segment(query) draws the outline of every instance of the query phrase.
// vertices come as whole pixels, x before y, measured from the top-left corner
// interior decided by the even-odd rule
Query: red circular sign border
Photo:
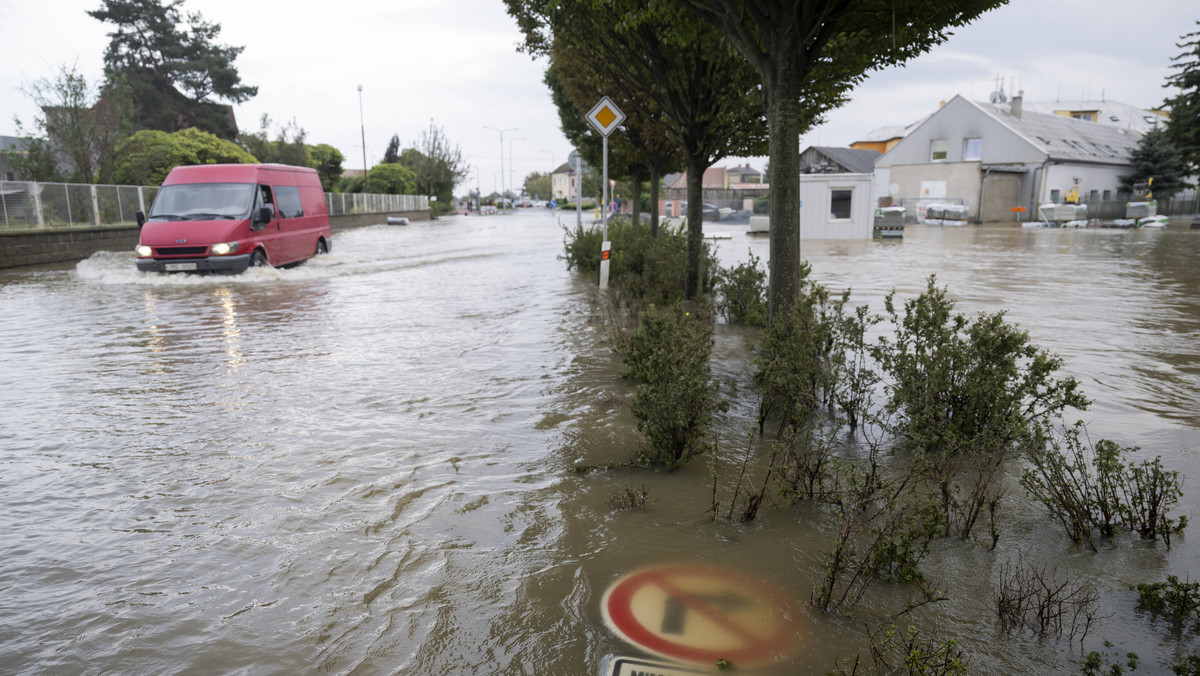
[[[688,564],[677,564],[648,568],[627,575],[611,585],[604,595],[602,606],[607,623],[621,637],[656,654],[673,659],[702,664],[711,664],[722,658],[736,665],[749,666],[769,662],[772,657],[787,652],[794,640],[784,625],[771,636],[748,647],[729,651],[721,651],[680,645],[664,638],[644,627],[634,618],[630,602],[634,594],[648,584],[671,584],[663,580],[675,574],[703,574],[735,579],[762,592],[764,599],[774,598],[772,592],[781,592],[734,570],[711,566]]]

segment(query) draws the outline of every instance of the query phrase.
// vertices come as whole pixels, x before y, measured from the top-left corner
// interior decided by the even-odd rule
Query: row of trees
[[[704,170],[727,156],[770,154],[768,177],[771,187],[770,307],[772,316],[796,299],[799,288],[799,136],[847,99],[850,90],[872,70],[905,62],[947,39],[952,27],[964,25],[1006,0],[835,0],[801,3],[778,0],[652,0],[504,0],[524,35],[523,51],[550,58],[544,79],[559,110],[563,132],[594,166],[600,162],[601,137],[584,122],[584,113],[607,94],[628,116],[622,130],[609,138],[609,174],[629,178],[635,188],[630,197],[637,217],[642,177],[649,176],[651,192],[657,190],[660,174],[685,168],[689,184],[687,297],[699,293],[701,181]],[[1138,165],[1136,174],[1157,175],[1156,188],[1182,185],[1183,176],[1200,169],[1200,33],[1186,34],[1167,85],[1181,92],[1166,102],[1174,110],[1167,128],[1146,141],[1147,169]],[[1182,161],[1164,168],[1159,141],[1173,145]]]
[[[802,3],[779,0],[656,0],[649,3],[624,0],[504,0],[525,35],[523,50],[550,58],[546,79],[561,115],[564,131],[589,160],[596,161],[599,136],[583,125],[583,114],[603,95],[609,95],[628,116],[620,139],[610,139],[610,169],[630,175],[637,187],[641,172],[649,172],[653,191],[659,174],[680,167],[687,169],[689,201],[687,295],[694,298],[699,292],[701,256],[701,182],[704,170],[726,156],[770,154],[769,179],[772,184],[770,302],[772,315],[794,302],[800,287],[799,206],[799,136],[842,102],[868,71],[908,60],[946,39],[948,28],[967,23],[1005,0],[836,0]],[[640,195],[630,195],[636,211]]]
[[[325,190],[365,191],[436,196],[441,204],[451,205],[453,185],[466,174],[461,153],[433,123],[410,148],[400,153],[398,136],[383,164],[370,170],[367,178],[343,179],[343,153],[326,143],[308,144],[306,131],[294,120],[277,126],[264,114],[257,132],[237,130],[231,105],[244,102],[257,94],[257,88],[243,83],[234,62],[244,48],[218,44],[220,25],[205,21],[199,13],[183,12],[183,0],[103,0],[101,7],[88,15],[113,26],[104,60],[104,81],[90,83],[75,65],[61,66],[55,76],[37,80],[23,91],[42,110],[30,130],[18,125],[24,148],[10,156],[25,179],[87,183],[158,184],[172,167],[182,164],[213,162],[260,162],[312,167],[318,171]]]

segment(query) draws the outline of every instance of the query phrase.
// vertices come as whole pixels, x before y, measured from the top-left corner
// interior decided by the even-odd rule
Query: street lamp
[[[363,114],[362,92],[363,88],[361,84],[358,84],[357,89],[359,94],[360,104],[360,125],[362,137],[364,172],[364,193],[369,193],[369,177],[366,156],[365,133],[365,124]]]
[[[511,128],[499,129],[484,125],[483,128],[499,132],[500,138],[500,166],[501,190],[502,210],[504,209],[503,188],[503,136],[505,131],[515,131],[520,128]]]
[[[514,194],[514,206],[515,204],[515,200],[516,192],[515,188],[514,171],[513,165],[514,157],[512,149],[514,143],[519,140],[525,140],[525,137],[518,137],[510,140],[509,170],[510,174],[510,179],[509,183],[510,189]]]

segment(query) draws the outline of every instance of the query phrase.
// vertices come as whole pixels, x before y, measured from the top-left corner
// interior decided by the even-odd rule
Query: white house
[[[1131,173],[1129,158],[1143,135],[1134,128],[1079,119],[1060,114],[1023,111],[1023,96],[1017,95],[1010,102],[978,103],[956,95],[875,161],[876,187],[896,203],[912,204],[920,199],[963,203],[976,222],[1027,220],[1036,214],[1038,204],[1062,201],[1067,192],[1075,185],[1084,201],[1114,200],[1119,190],[1119,177]]]
[[[872,239],[876,199],[872,174],[865,173],[800,174],[800,240],[856,239]],[[771,225],[766,217],[751,217],[750,233],[766,233]]]

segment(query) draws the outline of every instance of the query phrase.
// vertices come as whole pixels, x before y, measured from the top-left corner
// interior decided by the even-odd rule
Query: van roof
[[[316,169],[278,164],[209,164],[178,166],[172,169],[164,181],[163,185],[187,183],[218,183],[223,182],[246,183],[256,183],[269,175],[271,184],[284,185],[320,185]]]

